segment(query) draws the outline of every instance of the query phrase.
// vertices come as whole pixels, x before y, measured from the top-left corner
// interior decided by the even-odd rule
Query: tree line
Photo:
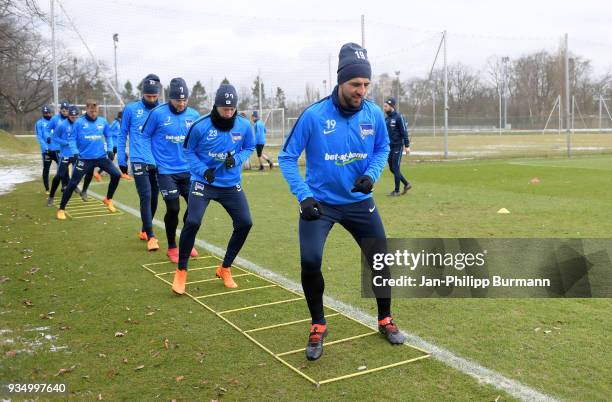
[[[460,63],[451,64],[448,69],[449,83],[448,87],[449,119],[451,126],[472,127],[497,127],[499,122],[500,95],[506,94],[507,121],[514,128],[541,129],[558,95],[565,103],[564,52],[561,46],[557,51],[536,51],[514,59],[491,57],[483,68],[479,69]],[[0,128],[15,131],[31,131],[43,105],[51,103],[53,97],[51,43],[39,33],[43,24],[48,24],[47,17],[38,7],[35,0],[0,0]],[[430,77],[414,77],[401,81],[385,72],[374,77],[370,93],[371,99],[381,105],[388,96],[399,96],[400,109],[413,125],[416,119],[417,126],[431,126],[435,106],[437,125],[442,123],[444,90],[442,69],[435,69]],[[98,65],[92,59],[74,56],[59,44],[58,49],[58,76],[60,97],[74,103],[82,103],[89,98],[96,98],[101,104],[105,98],[110,105],[118,103],[103,77],[112,75],[109,66],[103,62]],[[609,96],[612,77],[610,73],[597,77],[593,74],[591,61],[570,53],[570,91],[576,100],[576,126],[597,127],[598,98]],[[311,83],[304,83],[304,95],[291,100],[287,99],[285,91],[278,86],[269,91],[258,74],[249,87],[237,86],[240,110],[252,110],[262,108],[283,108],[287,117],[297,117],[306,106],[325,96]],[[189,104],[202,115],[211,109],[215,89],[205,88],[201,81],[196,81],[191,88]],[[121,84],[120,93],[125,104],[140,97],[141,83],[128,81]]]

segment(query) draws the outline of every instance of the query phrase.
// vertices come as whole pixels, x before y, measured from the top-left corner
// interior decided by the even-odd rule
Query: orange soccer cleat
[[[223,283],[226,288],[237,288],[238,286],[234,281],[232,277],[230,268],[226,268],[221,265],[220,264],[216,271],[216,277],[222,279]]]
[[[117,212],[117,209],[114,207],[113,202],[113,201],[106,198],[105,199],[104,197],[103,202],[107,207],[110,212],[113,213]]]
[[[185,270],[177,269],[175,273],[174,279],[172,285],[172,291],[177,294],[181,295],[185,293],[186,282],[187,276],[187,270]]]
[[[62,209],[58,209],[56,216],[58,220],[65,220],[67,219],[65,213],[66,212]]]
[[[154,237],[152,237],[148,240],[147,245],[147,250],[150,251],[155,251],[159,250],[159,245],[158,240]]]
[[[175,248],[168,248],[166,255],[167,255],[172,263],[177,264],[178,264],[179,256],[179,252],[177,247],[173,247]]]

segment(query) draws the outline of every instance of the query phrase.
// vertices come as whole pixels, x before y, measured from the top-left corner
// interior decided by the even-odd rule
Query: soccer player
[[[117,147],[118,137],[120,133],[121,127],[121,123],[123,112],[124,111],[118,111],[116,117],[110,125],[111,135],[113,142],[114,146],[112,150],[114,155],[116,156],[117,152]],[[122,173],[122,178],[124,178],[123,175]],[[128,178],[129,180],[129,175]]]
[[[86,105],[86,114],[78,119],[72,126],[74,140],[79,154],[74,171],[68,185],[63,193],[59,208],[56,215],[59,220],[66,220],[65,209],[71,197],[72,193],[84,175],[99,167],[111,176],[106,197],[103,201],[111,213],[117,212],[111,200],[120,180],[120,172],[112,162],[114,155],[112,151],[113,146],[111,130],[106,119],[100,116],[96,100],[87,100]],[[81,194],[86,194],[85,186]]]
[[[190,166],[191,180],[187,218],[181,232],[179,243],[179,260],[171,290],[178,294],[184,294],[189,256],[206,209],[212,199],[222,205],[231,217],[233,222],[233,231],[222,264],[216,269],[216,276],[222,279],[225,287],[236,289],[237,285],[232,278],[230,267],[245,241],[252,226],[252,222],[246,197],[240,184],[241,178],[241,166],[251,155],[255,147],[253,134],[249,120],[237,115],[236,107],[238,98],[235,88],[229,84],[222,84],[217,91],[212,112],[195,121],[189,131],[184,143],[185,156]]]
[[[52,182],[50,192],[46,206],[52,206],[56,190],[58,188],[60,180],[68,182],[69,178],[68,166],[72,163],[73,167],[78,157],[78,151],[76,145],[74,134],[74,124],[80,115],[80,111],[75,105],[69,106],[66,119],[60,122],[53,130],[53,135],[52,140],[60,146],[59,157],[60,162],[58,166],[57,172]]]
[[[301,282],[312,320],[306,350],[307,360],[318,360],[323,352],[323,341],[328,332],[323,309],[324,280],[321,270],[323,251],[327,236],[335,223],[342,225],[359,244],[366,257],[370,252],[362,243],[362,239],[386,239],[384,228],[371,194],[374,184],[384,167],[389,151],[389,141],[383,114],[379,107],[366,99],[371,77],[371,69],[366,50],[354,43],[347,43],[340,49],[337,75],[338,85],[334,88],[331,95],[309,106],[300,116],[287,139],[279,156],[279,166],[291,190],[300,204],[299,234],[301,261]],[[393,322],[390,310],[390,298],[377,298],[379,329],[392,344],[404,343],[404,337]],[[306,154],[306,179],[301,177],[298,166],[298,159],[304,150]]]
[[[269,158],[263,153],[263,149],[265,145],[266,139],[266,130],[264,122],[260,119],[258,111],[252,111],[251,119],[254,125],[255,137],[256,151],[260,166],[258,170],[263,171],[264,167],[262,163],[262,160],[267,162],[271,170],[273,168],[273,164]]]
[[[395,186],[393,191],[388,195],[393,196],[404,195],[412,186],[402,174],[400,169],[402,156],[405,151],[407,155],[410,153],[410,145],[408,133],[405,124],[403,116],[396,110],[396,101],[394,97],[389,97],[382,106],[386,115],[385,120],[390,142],[390,151],[388,159],[389,170],[393,173]],[[403,191],[399,193],[400,181],[403,183]]]
[[[147,146],[141,132],[143,124],[152,109],[158,106],[158,99],[161,86],[159,78],[156,74],[148,74],[143,81],[143,98],[128,104],[124,109],[121,124],[121,129],[118,139],[118,160],[121,171],[127,172],[127,166],[128,158],[126,150],[126,143],[129,136],[129,145],[131,166],[140,202],[140,212],[142,225],[139,237],[142,241],[147,241],[147,251],[155,251],[159,249],[158,239],[154,236],[152,221],[156,211],[158,202],[158,196],[157,169],[155,160],[152,155],[150,146]]]
[[[59,160],[60,146],[54,139],[53,135],[56,127],[68,117],[68,111],[70,104],[66,101],[62,101],[60,104],[60,113],[53,116],[52,117],[46,127],[46,140],[51,157],[56,163],[59,170],[60,158]],[[58,186],[61,179],[63,188],[67,187],[69,176],[60,177],[56,174],[51,185],[53,188],[53,182],[57,182],[56,186]]]
[[[182,149],[186,135],[191,125],[198,119],[199,115],[193,108],[187,106],[189,93],[186,82],[181,78],[173,78],[170,83],[169,102],[161,105],[151,111],[143,126],[143,134],[144,142],[150,147],[158,169],[157,178],[159,189],[166,205],[166,213],[164,217],[165,228],[168,242],[167,255],[172,263],[178,263],[179,253],[176,241],[176,230],[178,226],[180,207],[180,197],[184,198],[187,203],[191,177],[188,164]],[[190,256],[194,257],[199,254],[193,248]],[[183,221],[187,218],[185,213]]]
[[[46,193],[49,194],[49,172],[51,163],[54,159],[57,163],[57,156],[55,156],[55,160],[52,156],[52,151],[49,150],[49,144],[47,144],[47,130],[46,128],[52,116],[51,108],[47,105],[44,105],[41,110],[42,116],[35,124],[35,134],[41,150],[43,165],[42,178]]]
[[[110,124],[111,137],[114,145],[112,150],[114,157],[116,157],[117,151],[117,143],[121,125],[121,121],[122,111],[119,111],[116,116],[115,120]],[[93,175],[97,181],[101,181],[101,176],[103,169],[99,167],[97,173]],[[130,179],[126,173],[127,178],[125,178],[122,173],[121,177],[125,179]]]

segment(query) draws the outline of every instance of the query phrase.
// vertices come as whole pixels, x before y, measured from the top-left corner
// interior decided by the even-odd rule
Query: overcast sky
[[[62,4],[97,57],[109,66],[113,65],[113,33],[118,33],[118,72],[120,84],[128,79],[134,83],[150,72],[158,73],[166,86],[172,77],[182,76],[191,87],[199,79],[209,93],[212,82],[213,93],[225,76],[238,88],[249,88],[260,70],[267,96],[279,85],[291,97],[303,96],[307,81],[324,91],[323,79],[329,81],[330,64],[332,83],[336,82],[337,53],[344,42],[361,42],[361,14],[365,15],[365,44],[375,74],[400,72],[402,80],[413,76],[426,77],[432,64],[442,31],[448,30],[448,63],[460,62],[483,71],[490,56],[516,57],[542,49],[554,51],[559,47],[565,32],[569,34],[570,51],[592,61],[594,74],[602,74],[612,69],[612,4],[608,1],[584,0],[579,2],[540,0],[486,1],[466,0],[462,1],[436,0],[418,2],[328,1],[313,0],[301,2],[245,1],[222,1],[114,0],[96,1],[62,0]],[[57,6],[56,13],[64,24],[57,36],[74,53],[87,57],[86,51]],[[42,10],[49,11],[49,0],[38,0]],[[50,37],[50,30],[43,27],[44,33]]]

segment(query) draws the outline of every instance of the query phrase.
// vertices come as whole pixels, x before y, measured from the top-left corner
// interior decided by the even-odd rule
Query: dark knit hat
[[[393,97],[389,97],[385,102],[385,103],[394,108],[396,107],[396,99]]]
[[[159,94],[161,85],[160,80],[158,76],[154,74],[148,74],[143,81],[143,89],[142,94],[152,95]]]
[[[259,118],[259,115],[257,110],[256,110],[252,112],[252,116],[255,118]]]
[[[183,78],[178,77],[172,79],[170,83],[169,96],[170,99],[181,100],[187,99],[189,96],[189,90],[185,81]]]
[[[60,102],[60,110],[63,109],[67,109],[65,110],[69,109],[69,102],[64,100]]]
[[[220,107],[236,107],[238,103],[238,98],[236,90],[233,85],[229,84],[222,84],[219,88],[216,93],[215,100],[215,106]]]
[[[337,79],[339,85],[349,80],[358,77],[371,79],[371,67],[367,57],[367,50],[354,43],[348,43],[343,45],[339,53],[339,58],[337,74]]]
[[[68,109],[68,115],[71,116],[78,116],[80,115],[80,111],[78,107],[74,105],[71,105]]]
[[[41,110],[42,114],[48,114],[52,113],[51,107],[48,105],[44,105]]]

